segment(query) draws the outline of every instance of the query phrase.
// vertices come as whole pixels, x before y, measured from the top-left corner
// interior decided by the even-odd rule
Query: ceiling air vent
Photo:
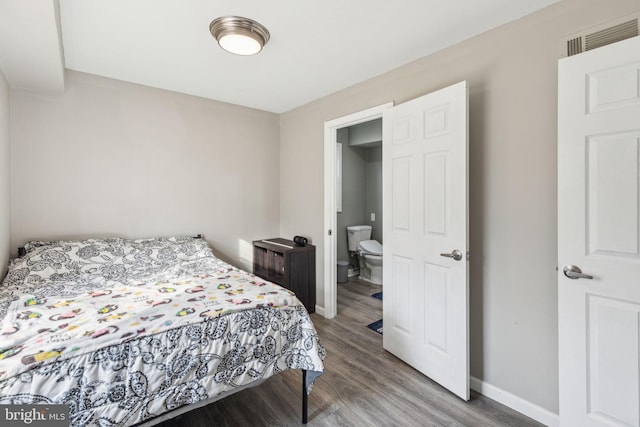
[[[584,37],[580,36],[573,39],[567,41],[567,56],[570,56],[584,52],[583,51],[583,38]]]
[[[611,22],[581,32],[564,39],[561,56],[565,57],[574,55],[620,41],[640,35],[640,12],[639,12],[629,16],[629,15]]]

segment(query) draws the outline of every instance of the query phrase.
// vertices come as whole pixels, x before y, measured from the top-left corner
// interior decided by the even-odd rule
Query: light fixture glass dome
[[[218,40],[219,45],[226,51],[240,55],[252,55],[258,53],[262,48],[261,43],[249,34],[233,34],[231,33],[220,36]]]
[[[270,35],[267,29],[257,22],[250,19],[236,16],[225,16],[213,20],[210,25],[210,31],[212,35],[218,42],[221,47],[228,52],[240,55],[253,55],[260,52],[269,39]]]

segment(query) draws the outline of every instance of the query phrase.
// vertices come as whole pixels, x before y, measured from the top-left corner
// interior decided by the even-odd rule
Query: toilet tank
[[[358,251],[358,245],[360,241],[370,240],[372,228],[372,226],[368,225],[356,225],[352,226],[347,226],[348,244],[349,251]]]

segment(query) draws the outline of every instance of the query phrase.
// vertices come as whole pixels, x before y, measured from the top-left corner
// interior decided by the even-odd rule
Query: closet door
[[[560,421],[562,426],[640,426],[640,38],[637,37],[560,60],[559,65],[558,138],[558,260]]]

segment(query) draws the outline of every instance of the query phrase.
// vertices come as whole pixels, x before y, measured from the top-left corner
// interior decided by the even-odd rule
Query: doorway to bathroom
[[[363,281],[377,285],[382,284],[382,159],[382,118],[377,119],[338,129],[337,133],[338,147],[337,155],[340,159],[339,172],[341,178],[337,184],[337,215],[335,237],[338,262],[338,283],[344,282],[344,264],[348,266],[347,274],[348,278],[358,277]]]
[[[351,257],[349,253],[346,227],[352,225],[369,225],[375,222],[378,234],[374,234],[372,225],[372,237],[377,236],[382,240],[382,211],[380,190],[380,207],[375,210],[371,210],[376,203],[376,197],[370,196],[370,205],[367,204],[367,175],[375,176],[377,166],[380,172],[380,187],[382,183],[381,135],[376,142],[372,136],[377,129],[382,130],[382,112],[392,107],[394,103],[388,103],[333,120],[325,123],[325,171],[332,171],[325,174],[325,225],[327,232],[324,248],[325,263],[324,270],[325,278],[337,278],[337,260],[348,261],[352,276],[356,274],[357,258]],[[333,318],[337,313],[337,280],[326,280],[324,290],[324,308],[317,311],[327,318]],[[352,180],[353,186],[342,187],[343,179]],[[376,165],[376,150],[380,155],[380,162]],[[356,143],[355,147],[348,146],[353,138]],[[373,183],[370,190],[374,191]],[[344,165],[345,160],[349,166]]]

